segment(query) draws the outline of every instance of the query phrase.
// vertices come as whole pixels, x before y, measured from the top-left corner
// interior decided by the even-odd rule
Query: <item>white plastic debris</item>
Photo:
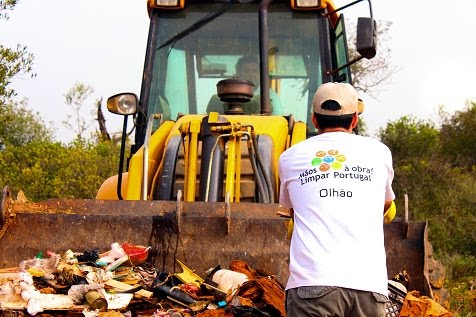
[[[34,297],[29,300],[28,301],[27,307],[27,311],[29,314],[34,316],[35,315],[38,313],[43,312],[43,309],[39,301],[37,301],[35,297]]]
[[[248,281],[248,277],[242,273],[229,270],[221,269],[214,273],[212,278],[213,282],[217,283],[219,289],[226,292],[231,291],[240,287],[244,282]]]

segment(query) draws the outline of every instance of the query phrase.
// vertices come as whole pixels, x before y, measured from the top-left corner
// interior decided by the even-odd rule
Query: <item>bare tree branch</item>
[[[97,120],[99,125],[100,135],[103,140],[111,140],[111,138],[107,130],[106,123],[106,121],[101,107],[102,103],[102,97],[96,100],[97,112]]]
[[[82,108],[86,99],[94,92],[94,89],[90,86],[83,83],[76,83],[64,96],[66,105],[70,106],[74,113],[74,116],[68,115],[67,118],[63,123],[66,127],[75,132],[78,140],[82,140],[84,132],[93,124],[90,121],[85,119],[82,115]]]

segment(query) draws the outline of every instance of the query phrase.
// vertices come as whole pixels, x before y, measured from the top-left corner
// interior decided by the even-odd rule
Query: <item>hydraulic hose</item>
[[[232,135],[230,134],[223,134],[218,136],[211,150],[210,156],[208,164],[207,176],[204,201],[207,202],[209,201],[209,196],[211,177],[211,173],[214,156],[215,150],[218,145],[221,138],[228,137]]]
[[[248,148],[251,165],[252,167],[259,193],[262,198],[264,203],[269,203],[269,194],[265,187],[263,185],[263,181],[257,165],[256,159],[255,150],[251,137],[247,134],[249,138],[248,141],[249,143]]]
[[[266,182],[266,186],[268,189],[267,191],[269,195],[269,201],[270,203],[274,203],[274,193],[272,181],[270,176],[269,171],[266,167],[259,153],[259,151],[255,150],[259,165],[264,176],[265,182]],[[257,149],[258,148],[256,138],[252,138],[253,144],[256,150]]]

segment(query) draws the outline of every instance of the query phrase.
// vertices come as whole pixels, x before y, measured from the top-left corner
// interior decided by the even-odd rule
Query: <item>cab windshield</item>
[[[184,10],[176,12],[165,11],[155,12],[152,16],[156,25],[151,34],[154,38],[153,58],[150,66],[151,74],[146,99],[149,113],[163,113],[166,119],[176,119],[179,114],[204,114],[211,109],[220,112],[220,107],[214,108],[210,106],[212,102],[220,102],[216,95],[218,82],[224,78],[245,77],[237,68],[243,58],[259,63],[259,3],[237,3],[231,4],[217,3],[211,4],[189,4]],[[292,11],[286,3],[273,3],[269,9],[268,17],[269,39],[269,60],[270,96],[273,114],[280,115],[292,114],[296,120],[307,121],[311,110],[312,95],[322,80],[319,41],[318,12],[302,12]],[[246,79],[255,84],[255,98],[259,101],[260,86],[259,79],[250,75]]]

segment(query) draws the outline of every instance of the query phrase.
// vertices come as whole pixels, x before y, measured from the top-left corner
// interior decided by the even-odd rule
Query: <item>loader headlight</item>
[[[107,107],[108,111],[116,114],[125,115],[129,115],[137,113],[138,109],[138,96],[133,93],[122,93],[109,97],[107,101]]]
[[[299,9],[304,10],[317,9],[321,7],[321,1],[319,0],[291,0],[291,5],[293,9]]]
[[[162,9],[183,9],[184,7],[184,0],[149,0],[149,3],[150,7]]]

